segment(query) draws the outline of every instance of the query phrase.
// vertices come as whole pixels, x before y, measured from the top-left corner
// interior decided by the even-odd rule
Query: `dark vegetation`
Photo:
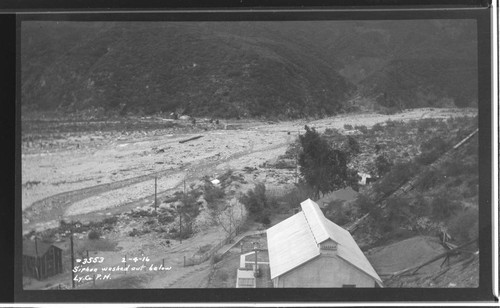
[[[95,240],[99,239],[101,235],[100,232],[99,232],[95,230],[91,230],[88,235],[88,239],[91,240]]]
[[[477,118],[459,117],[445,120],[435,119],[425,119],[406,122],[388,120],[384,123],[375,125],[370,129],[364,126],[356,126],[357,134],[346,136],[333,129],[326,129],[321,135],[310,128],[302,138],[309,134],[309,141],[314,144],[315,152],[327,153],[328,149],[336,148],[351,154],[348,166],[354,166],[378,179],[376,182],[361,189],[358,198],[352,202],[333,201],[324,210],[326,217],[340,225],[347,225],[366,213],[370,213],[371,218],[366,230],[369,237],[376,238],[406,237],[416,234],[436,234],[446,229],[456,242],[461,242],[469,234],[477,234],[478,158],[477,135],[453,155],[435,165],[431,164],[477,127]],[[317,198],[317,190],[314,186],[314,182],[305,180],[286,195],[286,202],[296,207],[307,198]],[[405,183],[416,177],[420,179],[409,192],[396,197],[390,195]],[[298,140],[288,148],[282,158],[292,158],[301,153],[303,144]],[[378,201],[387,198],[384,209],[380,209]],[[462,222],[464,230],[459,230],[457,225]],[[318,176],[323,174],[319,171],[311,174]],[[469,213],[472,217],[465,218],[464,212]],[[321,181],[323,185],[329,181]]]
[[[230,24],[214,22],[181,23],[111,22],[53,22],[35,21],[23,22],[21,30],[21,86],[23,115],[33,111],[70,113],[85,112],[99,116],[145,115],[161,112],[169,113],[178,111],[195,116],[212,116],[222,118],[258,117],[279,118],[317,117],[367,108],[357,98],[367,98],[375,102],[374,109],[384,113],[393,113],[405,108],[429,106],[475,106],[477,94],[476,33],[473,21],[464,20],[437,20],[429,21],[354,21],[332,22],[323,21],[305,22],[235,22]]]
[[[366,229],[384,239],[401,235],[424,234],[438,235],[443,230],[447,231],[455,242],[462,243],[477,236],[478,220],[478,143],[477,135],[452,155],[447,157],[438,164],[433,163],[453,146],[477,127],[477,118],[468,119],[462,118],[444,121],[436,120],[423,120],[406,123],[393,123],[375,128],[376,133],[385,134],[403,130],[409,137],[421,140],[416,145],[419,151],[413,155],[393,160],[386,155],[387,150],[375,158],[377,174],[384,175],[376,182],[368,187],[350,206],[345,204],[331,204],[328,208],[340,223],[347,223],[366,213],[370,213],[371,219]],[[406,193],[396,196],[391,194],[410,179],[414,180],[412,189]],[[377,201],[387,197],[382,209]],[[414,130],[418,132],[411,137]]]
[[[277,200],[268,196],[266,193],[266,189],[265,184],[259,183],[255,185],[254,190],[248,190],[247,193],[240,198],[240,202],[245,205],[252,219],[265,225],[270,225],[270,215],[277,210]]]
[[[103,221],[85,223],[85,224],[79,221],[71,221],[61,220],[57,228],[48,229],[43,231],[39,233],[32,231],[23,236],[26,238],[29,238],[35,235],[45,241],[49,242],[53,242],[56,236],[68,236],[72,233],[83,233],[88,232],[88,239],[93,240],[99,239],[103,232],[109,231],[113,230],[118,221],[118,217],[111,217],[101,220]]]
[[[314,128],[310,128],[306,125],[306,133],[299,136],[299,140],[301,147],[298,162],[302,178],[308,186],[312,187],[315,191],[316,198],[318,198],[320,193],[324,194],[335,190],[349,186],[357,187],[358,178],[357,171],[348,167],[351,157],[360,153],[359,145],[353,137],[348,136],[343,148],[333,147],[324,136],[322,137]],[[324,134],[331,134],[329,131]]]

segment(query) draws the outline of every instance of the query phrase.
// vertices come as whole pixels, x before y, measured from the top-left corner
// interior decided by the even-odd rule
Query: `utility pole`
[[[155,198],[154,202],[155,214],[157,214],[157,176],[155,176]]]
[[[37,236],[35,236],[35,246],[36,260],[35,264],[36,270],[36,274],[38,279],[40,279],[40,271],[39,266],[38,249],[37,240]]]
[[[254,249],[255,261],[255,265],[254,276],[256,277],[258,276],[257,272],[258,272],[257,253],[258,249],[258,243],[256,242],[252,243],[254,244]]]
[[[70,237],[71,251],[71,268],[72,282],[72,286],[73,290],[75,288],[74,271],[73,272],[74,266],[74,256],[73,239],[73,234],[72,232]]]
[[[296,153],[296,161],[295,176],[295,184],[299,183],[298,182],[298,153]]]
[[[296,160],[295,177],[295,184],[298,184],[298,170],[299,166],[298,159],[298,151],[297,151],[295,156]],[[298,130],[298,136],[297,138],[300,142],[300,130]]]
[[[180,243],[182,244],[182,207],[185,206],[186,200],[186,181],[184,177],[183,184],[183,203],[179,212],[180,225],[179,230]]]

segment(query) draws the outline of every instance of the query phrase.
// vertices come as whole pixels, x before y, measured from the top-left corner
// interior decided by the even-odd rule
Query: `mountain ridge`
[[[58,22],[24,21],[21,28],[21,81],[23,110],[61,110],[71,112],[99,107],[108,112],[143,114],[179,111],[197,116],[230,117],[296,118],[308,116],[325,116],[353,110],[348,102],[355,96],[374,101],[376,107],[398,109],[417,107],[438,106],[444,104],[464,107],[477,105],[477,55],[474,24],[463,20],[453,21],[363,21],[254,22]]]

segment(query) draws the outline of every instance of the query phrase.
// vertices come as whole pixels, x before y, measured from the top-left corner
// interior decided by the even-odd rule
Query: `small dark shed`
[[[23,240],[23,276],[28,276],[33,277],[39,280],[42,280],[57,274],[62,273],[63,269],[62,264],[62,249],[54,245],[45,243],[38,240],[33,241],[31,240]]]

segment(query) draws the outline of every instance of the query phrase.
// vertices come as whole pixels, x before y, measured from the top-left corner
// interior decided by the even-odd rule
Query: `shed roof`
[[[29,240],[23,240],[23,255],[28,256],[35,257],[39,256],[40,257],[44,255],[49,250],[51,246],[53,246],[59,249],[61,249],[60,248],[51,244],[45,243],[41,241],[37,241],[35,246],[35,241]]]
[[[373,278],[380,283],[382,282],[380,278],[362,252],[349,232],[329,220],[325,217],[317,204],[308,198],[307,200],[301,203],[302,211],[287,219],[267,230],[269,255],[271,274],[271,278],[273,279],[312,259],[320,254],[319,244],[329,239],[337,243],[337,254],[338,256]]]

